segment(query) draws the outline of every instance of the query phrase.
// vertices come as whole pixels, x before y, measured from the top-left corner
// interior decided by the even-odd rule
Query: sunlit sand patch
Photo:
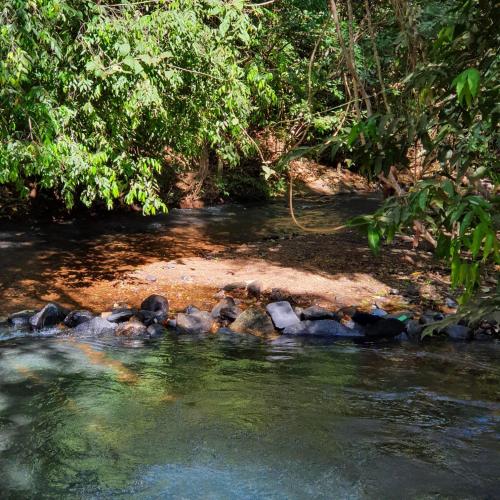
[[[80,343],[75,340],[71,339],[69,341],[77,348],[86,355],[91,363],[97,365],[112,369],[116,373],[118,381],[129,383],[135,383],[139,380],[137,374],[127,368],[122,362],[108,357],[104,352],[96,350],[89,345],[84,343]]]

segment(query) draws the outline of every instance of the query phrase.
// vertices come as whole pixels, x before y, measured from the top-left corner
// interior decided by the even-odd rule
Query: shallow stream
[[[197,338],[169,335],[158,342],[146,344],[137,341],[121,343],[111,339],[84,343],[69,338],[11,339],[0,345],[0,487],[2,498],[205,498],[215,499],[396,498],[498,498],[500,490],[500,346],[496,344],[456,344],[363,346],[346,343],[304,345],[296,343],[264,344],[251,337],[219,335]]]

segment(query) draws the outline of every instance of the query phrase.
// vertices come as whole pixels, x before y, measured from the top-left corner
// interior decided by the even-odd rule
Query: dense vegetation
[[[275,193],[285,188],[291,160],[300,155],[320,157],[323,161],[359,171],[389,187],[393,194],[376,214],[352,222],[366,229],[373,250],[400,231],[413,234],[415,245],[425,238],[451,266],[453,285],[463,285],[468,295],[477,287],[481,274],[499,262],[498,228],[499,72],[498,2],[485,0],[360,0],[278,0],[253,4],[240,0],[152,0],[148,1],[84,0],[0,0],[0,182],[23,197],[49,193],[70,209],[76,203],[91,204],[139,203],[147,215],[165,209],[170,200],[169,190],[177,173],[194,172],[192,188],[198,194],[209,185],[223,195]],[[269,151],[268,142],[279,144],[279,155]]]

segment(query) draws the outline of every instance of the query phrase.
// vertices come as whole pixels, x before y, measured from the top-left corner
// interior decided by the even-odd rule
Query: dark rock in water
[[[438,312],[431,311],[427,311],[426,313],[421,316],[419,320],[421,324],[427,325],[435,322],[443,320],[445,316],[442,313]]]
[[[312,336],[327,336],[341,338],[364,338],[363,334],[355,330],[346,327],[337,321],[329,319],[325,319],[321,320],[305,320],[289,326],[283,330],[283,335]]]
[[[40,311],[30,318],[30,324],[33,329],[41,329],[45,327],[53,326],[63,321],[66,316],[68,312],[56,303],[49,303],[40,310]]]
[[[147,327],[141,322],[137,318],[133,318],[126,322],[119,323],[116,328],[115,333],[116,336],[128,336],[126,337],[135,336],[142,336],[146,335],[147,331]]]
[[[418,320],[411,320],[406,323],[406,330],[407,334],[410,339],[415,339],[420,338],[420,336],[424,328],[424,325],[420,324]]]
[[[266,309],[269,315],[270,315],[275,327],[279,329],[283,329],[289,326],[299,323],[299,319],[293,310],[289,302],[285,301],[280,301],[278,302],[274,302],[267,305]]]
[[[379,318],[378,323],[366,325],[364,328],[366,338],[370,340],[396,337],[405,331],[406,327],[404,323],[396,319],[392,318]]]
[[[451,340],[472,340],[472,332],[470,328],[466,326],[460,325],[450,325],[443,329],[445,335],[446,333]]]
[[[323,307],[318,306],[314,305],[303,310],[300,315],[301,319],[306,320],[324,320],[329,319],[339,321],[340,317],[335,313]]]
[[[85,336],[94,336],[109,335],[114,333],[118,324],[110,322],[103,318],[99,317],[95,317],[90,320],[80,324],[71,330],[72,335]]]
[[[259,298],[260,297],[262,293],[263,287],[262,283],[259,281],[253,281],[247,285],[247,293],[249,297]]]
[[[255,336],[264,337],[275,335],[275,329],[270,317],[266,313],[265,311],[258,307],[249,307],[238,316],[236,320],[232,323],[230,327],[233,332],[240,333],[249,333]]]
[[[137,309],[126,308],[128,309],[117,309],[112,311],[112,312],[106,319],[111,322],[116,323],[121,323],[130,320],[133,316],[137,314]]]
[[[191,314],[178,313],[176,319],[176,327],[179,332],[190,334],[201,334],[210,332],[213,326],[214,321],[210,313],[203,311],[198,311]]]
[[[36,313],[36,311],[30,310],[24,310],[12,314],[8,316],[7,321],[8,325],[21,328],[30,326],[30,320]]]
[[[147,327],[147,333],[150,338],[157,338],[163,336],[166,330],[161,324],[156,323]]]
[[[370,314],[369,313],[356,311],[351,317],[353,321],[359,325],[364,326],[377,324],[381,319],[381,317]]]
[[[214,319],[218,319],[230,321],[234,321],[241,313],[241,309],[237,305],[232,297],[226,297],[219,302],[212,310],[211,314]]]
[[[141,312],[148,311],[154,313],[154,319],[149,323],[156,322],[160,323],[164,321],[168,318],[169,308],[169,304],[167,299],[163,296],[154,294],[150,296],[143,301],[141,305]],[[147,315],[143,313],[146,319]],[[150,314],[148,318],[151,318]]]
[[[96,316],[88,310],[74,310],[69,313],[64,319],[64,323],[67,327],[71,328],[75,327],[80,324],[90,320]]]

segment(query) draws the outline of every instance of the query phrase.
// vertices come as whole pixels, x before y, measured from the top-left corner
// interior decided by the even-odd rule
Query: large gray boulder
[[[266,306],[266,312],[270,315],[274,325],[278,329],[284,329],[288,327],[296,324],[300,321],[288,301],[280,301],[271,303]]]
[[[209,333],[214,325],[214,320],[209,312],[201,311],[196,311],[191,314],[178,313],[176,317],[176,328],[180,333],[197,334]]]
[[[66,316],[68,312],[63,308],[59,304],[50,302],[45,306],[37,313],[30,318],[30,326],[35,330],[37,330],[48,327],[53,326],[63,321]]]
[[[283,335],[302,336],[322,336],[353,339],[358,338],[364,338],[363,333],[346,327],[337,321],[327,319],[325,320],[315,320],[317,321],[306,320],[286,327],[283,331]]]
[[[270,318],[265,311],[260,308],[254,306],[247,309],[239,315],[235,321],[230,325],[231,331],[242,334],[251,334],[260,337],[267,337],[275,335],[275,328]]]
[[[118,324],[110,322],[103,318],[99,317],[96,317],[88,321],[80,324],[71,330],[71,334],[78,336],[97,336],[114,334]]]

